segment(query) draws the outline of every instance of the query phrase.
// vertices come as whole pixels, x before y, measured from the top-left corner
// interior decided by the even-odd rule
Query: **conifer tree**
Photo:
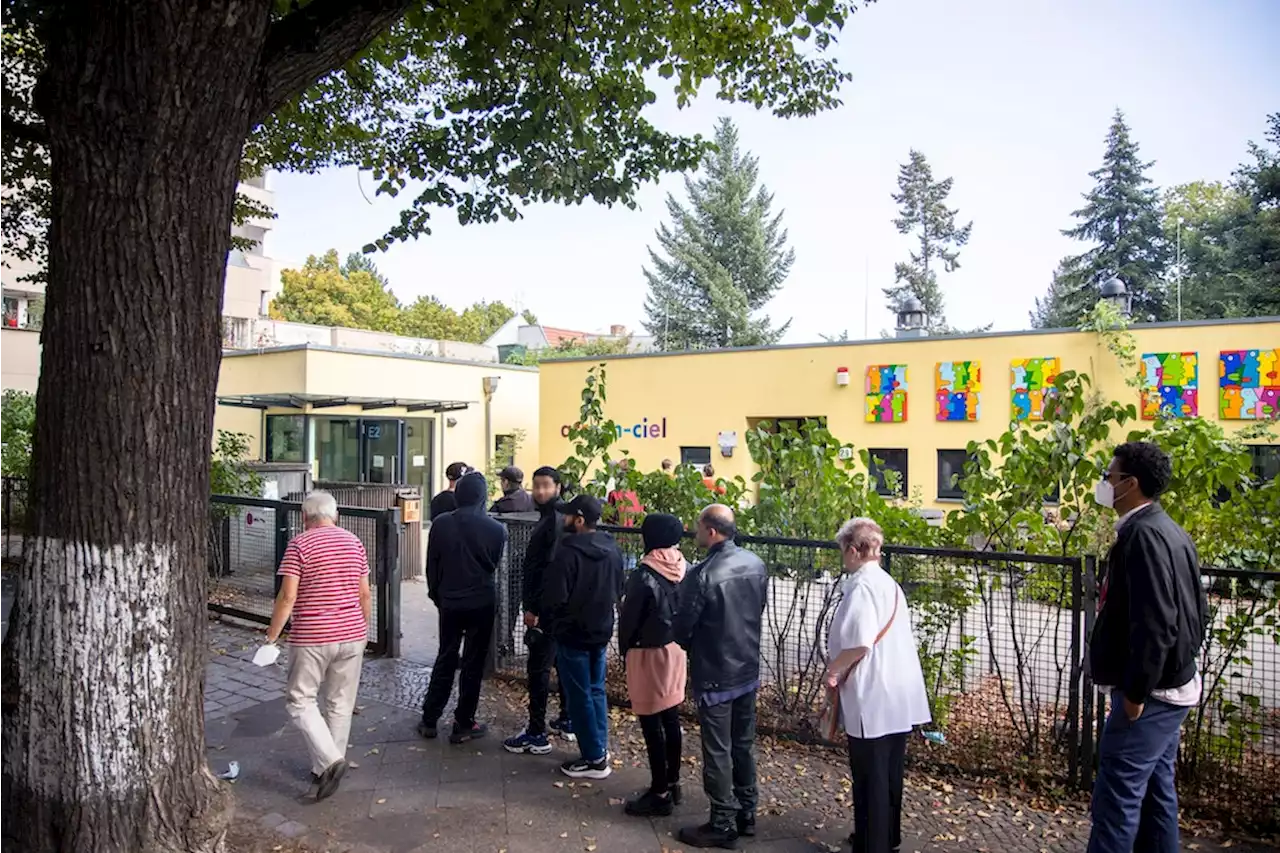
[[[645,302],[645,326],[660,350],[673,350],[758,345],[778,342],[790,323],[774,328],[768,316],[755,316],[780,289],[794,263],[794,252],[787,247],[788,234],[782,224],[782,214],[772,215],[773,197],[763,185],[758,187],[758,159],[740,149],[737,129],[729,119],[721,119],[715,133],[715,150],[704,159],[702,176],[686,179],[687,206],[670,194],[666,200],[670,221],[657,229],[658,250],[650,248],[651,265],[643,270],[650,289]]]

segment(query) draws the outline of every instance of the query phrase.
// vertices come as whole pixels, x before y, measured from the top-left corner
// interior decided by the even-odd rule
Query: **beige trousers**
[[[286,696],[288,714],[304,736],[310,756],[312,772],[319,775],[335,762],[345,757],[353,712],[356,701],[366,641],[360,641],[313,646],[291,646]],[[325,694],[323,714],[318,701],[318,696],[322,686]]]

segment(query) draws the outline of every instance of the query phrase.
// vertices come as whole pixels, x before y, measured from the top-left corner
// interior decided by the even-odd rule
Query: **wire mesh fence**
[[[885,547],[884,567],[904,587],[936,728],[945,733],[945,746],[913,741],[912,761],[974,775],[1089,787],[1106,704],[1088,682],[1083,665],[1086,640],[1096,602],[1092,560],[963,550]],[[1280,623],[1274,582],[1268,574],[1205,569],[1214,619],[1202,661],[1206,695],[1184,728],[1179,784],[1187,803],[1254,826],[1276,826],[1280,777]],[[828,628],[841,597],[840,554],[832,542],[741,536],[737,542],[763,559],[771,576],[762,640],[761,723],[776,731],[809,738],[822,700]],[[533,520],[504,516],[510,539],[499,577],[500,615],[495,664],[500,673],[520,678],[525,672],[521,602],[522,564]],[[617,539],[629,569],[637,564],[643,548],[636,528],[606,528]],[[626,702],[615,637],[609,661],[611,699]],[[692,563],[700,555],[690,538],[681,546]]]
[[[27,524],[29,506],[28,495],[28,481],[22,478],[4,477],[0,485],[0,521],[3,525],[0,531],[0,556],[5,564],[19,561],[22,556]]]
[[[208,559],[208,603],[211,611],[262,624],[269,623],[278,586],[276,572],[290,539],[304,532],[300,503],[224,496],[214,496],[210,510]],[[368,637],[372,651],[394,654],[399,638],[399,514],[395,509],[340,507],[338,525],[357,535],[364,547],[375,592]]]

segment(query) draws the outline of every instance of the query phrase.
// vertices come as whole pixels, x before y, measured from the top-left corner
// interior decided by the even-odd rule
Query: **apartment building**
[[[40,367],[40,334],[44,310],[44,284],[27,280],[36,268],[6,254],[0,272],[3,294],[3,325],[0,329],[0,387],[34,392],[38,382]],[[233,229],[233,235],[255,241],[248,251],[232,250],[228,257],[223,305],[224,327],[231,329],[266,317],[268,305],[280,290],[280,273],[284,265],[270,256],[270,235],[274,222],[267,218],[255,218]],[[269,207],[274,207],[274,194],[271,189],[269,175],[243,182],[238,189],[240,193]]]

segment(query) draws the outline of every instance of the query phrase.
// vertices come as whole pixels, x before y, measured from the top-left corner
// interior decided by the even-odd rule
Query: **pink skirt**
[[[662,648],[635,648],[628,651],[626,658],[626,676],[628,692],[634,714],[642,716],[655,714],[680,704],[684,700],[687,674],[687,654],[678,644],[672,643]]]

